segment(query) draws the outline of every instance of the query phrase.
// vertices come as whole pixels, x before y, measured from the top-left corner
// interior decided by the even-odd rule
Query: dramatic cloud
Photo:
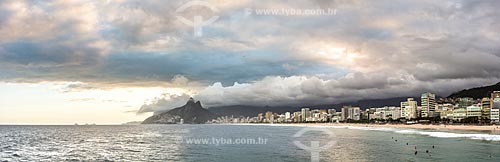
[[[248,1],[244,0],[226,1],[206,1],[220,11],[214,12],[204,7],[194,6],[181,13],[176,12],[176,8],[190,1],[136,1],[132,0],[112,1],[2,1],[0,5],[0,82],[33,82],[56,81],[79,83],[67,87],[66,91],[123,87],[159,87],[182,88],[190,94],[166,94],[143,106],[140,112],[146,112],[175,107],[188,96],[193,95],[206,106],[215,106],[237,104],[260,105],[300,105],[339,102],[370,98],[385,98],[399,96],[413,96],[425,91],[432,91],[442,95],[447,95],[455,90],[498,82],[500,77],[500,14],[498,1],[434,0],[410,1],[348,1],[342,0],[290,1]],[[177,21],[176,15],[191,18],[201,14],[205,20],[213,16],[220,16],[217,21],[202,27],[203,37],[194,37],[192,27]],[[266,10],[300,10],[335,9],[336,15],[306,15],[262,14],[257,11]]]
[[[359,74],[349,74],[345,77],[335,80],[324,80],[317,77],[294,76],[290,77],[266,77],[255,82],[242,84],[236,83],[232,86],[223,87],[221,83],[216,83],[204,89],[193,95],[195,99],[202,101],[203,106],[208,107],[235,105],[274,106],[307,106],[339,103],[364,99],[383,99],[389,96],[416,96],[424,92],[432,92],[442,96],[447,95],[460,88],[467,87],[481,86],[485,83],[495,83],[488,79],[473,79],[465,80],[461,79],[443,80],[439,80],[435,81],[431,84],[425,81],[421,81],[417,80],[413,77],[383,79],[379,76],[366,76]],[[148,112],[162,111],[184,105],[190,95],[182,95],[178,96],[167,96],[163,98],[158,98],[151,104],[147,104],[141,107],[139,113]],[[496,78],[493,80],[499,80],[500,78]]]
[[[159,111],[166,110],[174,108],[179,107],[185,104],[186,102],[190,97],[190,95],[185,94],[177,95],[165,94],[160,97],[161,98],[156,98],[152,103],[141,106],[137,113],[154,112]]]

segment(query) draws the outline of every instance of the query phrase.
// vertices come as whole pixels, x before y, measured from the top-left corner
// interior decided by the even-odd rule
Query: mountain
[[[270,111],[276,113],[280,113],[300,111],[304,107],[316,109],[335,109],[338,111],[340,111],[342,107],[350,105],[355,106],[359,106],[362,110],[373,107],[394,106],[400,106],[400,102],[405,101],[409,97],[396,97],[398,98],[378,99],[374,99],[362,100],[354,102],[350,102],[335,104],[324,105],[302,106],[257,106],[237,105],[227,106],[213,107],[209,108],[210,111],[215,113],[221,116],[247,116],[252,117],[256,116],[260,113],[265,113],[266,111]],[[420,103],[420,97],[412,97],[419,103]]]
[[[183,119],[184,123],[191,124],[200,124],[217,117],[217,115],[202,107],[199,101],[195,102],[193,98],[190,98],[187,103],[183,106],[164,112],[154,115],[144,120],[141,124],[172,124],[179,123]]]
[[[485,97],[489,97],[491,92],[496,91],[500,91],[500,82],[498,83],[493,85],[481,87],[472,88],[470,89],[466,89],[453,93],[449,96],[446,98],[454,98],[471,97],[475,99],[479,99]]]

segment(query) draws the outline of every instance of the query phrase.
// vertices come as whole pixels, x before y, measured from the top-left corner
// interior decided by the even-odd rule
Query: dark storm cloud
[[[168,82],[176,75],[185,75],[188,79],[205,83],[222,82],[226,85],[230,85],[234,82],[246,82],[254,80],[270,75],[282,75],[286,76],[302,74],[312,75],[318,72],[327,73],[336,73],[335,67],[309,60],[288,59],[288,51],[279,49],[251,49],[242,50],[234,47],[242,47],[235,43],[218,42],[211,39],[194,39],[189,35],[183,38],[185,34],[191,32],[187,26],[176,21],[172,11],[179,4],[175,3],[151,2],[125,2],[115,5],[96,3],[81,4],[90,6],[88,15],[69,15],[76,17],[64,18],[64,13],[54,13],[50,9],[54,7],[74,9],[77,4],[65,3],[47,8],[42,4],[21,1],[19,4],[7,3],[1,8],[5,8],[11,13],[18,13],[16,9],[20,9],[32,7],[39,8],[40,12],[28,13],[35,17],[42,19],[42,23],[55,28],[48,30],[53,33],[26,35],[14,35],[0,44],[0,60],[3,71],[1,78],[7,81],[36,82],[45,80],[52,81],[80,81],[94,83],[103,83],[118,84],[132,82],[143,82],[145,86],[157,86],[148,84],[164,81]],[[93,14],[102,14],[101,17],[90,17],[97,22],[89,21],[84,17]],[[92,7],[106,9],[105,13],[101,10],[92,10]],[[12,29],[18,24],[14,22],[9,22]],[[91,26],[94,31],[88,31],[83,27]],[[23,17],[30,26],[35,24],[29,24],[30,17]],[[242,46],[246,43],[253,44],[247,41],[239,41]]]
[[[199,51],[195,52],[185,51],[180,53],[158,54],[138,54],[134,53],[124,54],[116,54],[106,58],[105,63],[101,68],[103,74],[132,79],[138,79],[141,77],[153,79],[164,80],[170,79],[176,75],[181,75],[193,80],[210,83],[217,81],[223,82],[226,85],[230,85],[234,82],[247,82],[261,78],[270,75],[288,75],[306,74],[311,75],[318,72],[333,73],[338,70],[333,67],[323,66],[313,62],[297,61],[282,59],[284,60],[256,60],[250,55],[247,56],[235,53],[222,51]],[[295,69],[291,70],[284,64],[295,65]]]
[[[5,63],[19,64],[21,65],[44,66],[62,66],[72,64],[86,64],[93,63],[97,62],[99,56],[97,54],[99,49],[94,49],[90,47],[86,47],[81,44],[75,45],[60,44],[60,42],[36,42],[27,40],[25,41],[21,40],[21,41],[5,43],[0,45],[0,60]]]

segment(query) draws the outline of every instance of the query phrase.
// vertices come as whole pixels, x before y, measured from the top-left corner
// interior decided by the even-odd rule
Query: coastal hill
[[[174,124],[179,123],[182,119],[184,123],[191,124],[200,124],[215,118],[218,116],[206,109],[202,108],[200,101],[195,102],[193,98],[190,98],[185,105],[171,110],[154,115],[144,120],[141,124]]]
[[[500,91],[500,82],[498,83],[493,85],[481,87],[472,88],[470,89],[466,89],[453,93],[449,96],[446,98],[456,98],[467,97],[471,97],[475,99],[479,99],[485,97],[489,97],[491,92],[496,91]]]

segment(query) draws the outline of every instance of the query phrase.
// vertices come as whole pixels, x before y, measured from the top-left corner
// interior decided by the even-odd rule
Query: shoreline
[[[244,125],[270,125],[281,126],[279,125],[288,126],[342,126],[364,127],[371,128],[369,127],[376,128],[393,128],[416,129],[423,129],[421,130],[428,129],[438,130],[459,131],[479,131],[483,132],[487,131],[491,131],[491,133],[500,133],[500,126],[496,125],[477,126],[475,125],[446,125],[442,124],[438,125],[414,124],[409,125],[403,124],[376,124],[354,123],[273,123],[275,124],[262,123],[254,124],[250,123]]]

